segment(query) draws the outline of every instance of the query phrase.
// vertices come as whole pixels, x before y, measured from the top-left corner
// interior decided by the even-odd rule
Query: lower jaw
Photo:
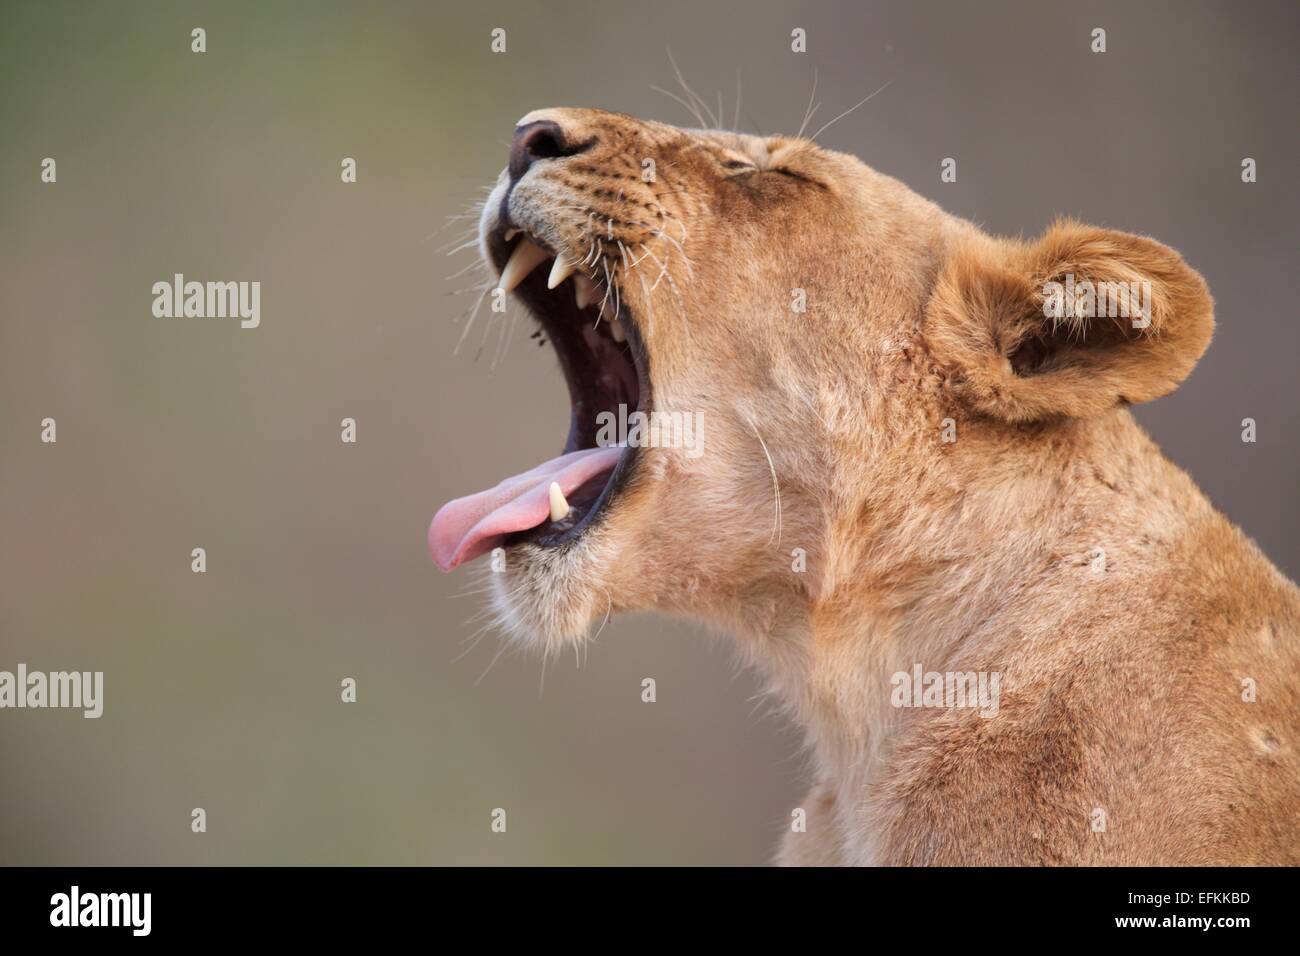
[[[616,497],[627,484],[638,456],[636,447],[626,447],[622,452],[612,472],[595,476],[568,496],[570,514],[558,522],[549,521],[530,529],[509,534],[503,543],[508,547],[518,544],[530,544],[542,548],[560,548],[571,544],[596,527],[606,516]]]

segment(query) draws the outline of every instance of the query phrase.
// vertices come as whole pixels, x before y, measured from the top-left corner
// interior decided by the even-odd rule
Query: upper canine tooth
[[[554,289],[564,281],[568,276],[574,272],[575,264],[562,253],[558,253],[548,279],[548,289]]]
[[[509,243],[513,238],[519,234],[520,230],[518,229],[508,229],[504,234],[504,240]]]
[[[616,316],[610,319],[611,335],[615,341],[621,343],[626,341],[626,332]]]
[[[584,309],[596,301],[598,294],[595,284],[585,275],[579,273],[574,277],[575,297],[576,304],[579,309]]]
[[[553,481],[549,488],[549,495],[550,517],[552,522],[557,522],[561,520],[569,513],[570,507],[558,483]]]
[[[547,252],[525,237],[515,248],[500,277],[499,288],[506,292],[510,292],[539,264],[547,257]]]

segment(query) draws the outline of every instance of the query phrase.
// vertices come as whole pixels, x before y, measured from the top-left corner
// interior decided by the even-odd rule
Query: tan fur
[[[512,194],[511,216],[552,245],[580,258],[597,242],[648,346],[655,409],[705,414],[704,455],[692,460],[678,449],[644,448],[635,478],[598,526],[567,551],[516,547],[496,582],[498,607],[514,631],[549,648],[581,640],[609,611],[677,611],[730,632],[807,734],[819,782],[804,802],[809,829],[787,834],[779,859],[789,864],[1300,864],[1300,594],[1149,440],[1125,406],[1165,395],[1187,376],[1211,339],[1212,303],[1203,281],[1172,249],[1142,237],[1060,221],[1034,243],[993,239],[856,160],[800,140],[690,131],[593,110],[544,110],[524,119],[551,118],[590,147],[581,155],[539,163]],[[1063,276],[1152,283],[1151,325],[1135,330],[1127,319],[1045,319],[1043,282]],[[932,670],[1001,673],[1000,712],[892,707],[890,675],[919,663]],[[641,182],[642,158],[655,159],[656,182]],[[806,290],[807,312],[792,312],[793,289]],[[505,176],[483,219],[493,227]],[[740,173],[722,164],[743,158],[761,169]],[[1243,701],[1244,678],[1256,682],[1257,701]],[[806,552],[806,572],[793,571],[795,548]]]

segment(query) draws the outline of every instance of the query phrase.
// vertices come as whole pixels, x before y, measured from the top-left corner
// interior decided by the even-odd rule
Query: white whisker
[[[489,279],[482,287],[479,295],[469,315],[469,317],[453,351],[453,355],[457,355],[468,333],[474,322],[485,296],[493,286],[495,280]]]
[[[679,84],[687,95],[700,106],[709,119],[707,124],[701,120],[701,125],[707,127],[718,128],[720,124],[719,120],[714,116],[710,107],[701,97],[692,90],[686,82],[669,48],[667,54]]]
[[[808,104],[806,108],[804,118],[795,137],[797,139],[803,138],[803,134],[815,111],[814,104],[818,82],[818,73],[815,67],[813,82]]]
[[[782,529],[782,509],[779,482],[772,457],[762,437],[753,422],[749,420],[748,416],[744,416],[751,429],[759,442],[769,467],[774,489],[774,527],[768,543],[772,544],[774,539],[779,548]]]
[[[824,125],[808,139],[814,141],[832,125],[856,110],[888,87],[892,81],[887,81],[886,83],[851,107],[840,114]]]

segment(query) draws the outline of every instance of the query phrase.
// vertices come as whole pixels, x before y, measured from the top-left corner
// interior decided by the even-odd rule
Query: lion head
[[[1205,285],[1175,252],[1147,238],[1060,221],[1034,243],[993,238],[854,158],[801,138],[686,129],[593,109],[546,109],[519,120],[509,158],[480,216],[480,247],[502,290],[522,300],[558,353],[573,405],[561,456],[442,508],[429,528],[429,549],[444,570],[493,551],[495,601],[510,629],[549,644],[578,640],[609,614],[646,609],[684,612],[734,630],[778,636],[813,622],[832,622],[866,600],[885,608],[902,603],[937,570],[988,545],[997,523],[979,523],[980,509],[1013,507],[989,495],[1012,479],[1048,473],[1064,442],[1099,440],[1127,404],[1164,395],[1186,376],[1211,337],[1212,307]],[[1032,518],[1052,489],[1046,476],[1019,505]],[[1089,315],[1075,292],[1089,286],[1113,292]],[[798,656],[798,644],[774,640],[770,652]]]

